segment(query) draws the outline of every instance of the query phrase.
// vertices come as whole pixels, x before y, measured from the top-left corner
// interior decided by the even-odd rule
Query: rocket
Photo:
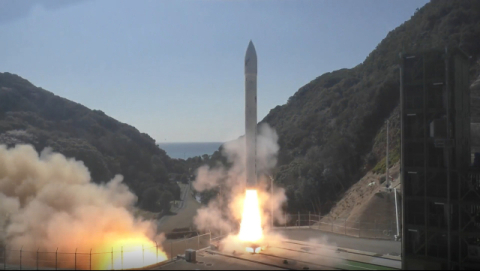
[[[250,42],[245,55],[245,127],[246,167],[246,189],[256,189],[257,185],[256,153],[257,115],[257,58],[255,48],[251,40]]]

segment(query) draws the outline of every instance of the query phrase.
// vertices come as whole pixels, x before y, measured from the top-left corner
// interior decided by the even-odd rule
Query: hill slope
[[[0,73],[0,144],[11,146],[20,143],[32,144],[38,152],[49,146],[55,151],[82,161],[89,168],[93,181],[98,183],[109,181],[115,174],[123,174],[125,183],[138,195],[144,208],[153,211],[158,211],[162,208],[151,201],[161,196],[179,198],[180,192],[178,185],[168,179],[168,173],[185,173],[179,161],[170,159],[165,152],[156,146],[152,138],[129,125],[121,123],[97,110],[91,110],[81,105],[55,95],[32,84],[19,76],[7,73]]]
[[[399,160],[399,78],[398,55],[404,51],[413,52],[448,46],[459,47],[471,56],[471,78],[475,80],[480,71],[479,59],[480,55],[480,1],[461,1],[439,0],[430,2],[420,9],[407,21],[389,33],[362,63],[351,69],[343,69],[322,75],[301,88],[288,100],[287,104],[275,108],[261,121],[268,123],[278,131],[280,145],[279,164],[275,173],[276,182],[286,187],[290,211],[307,210],[326,213],[345,192],[354,183],[369,170],[373,168],[379,172],[383,171],[385,142],[385,119],[390,118],[391,154],[391,166]]]

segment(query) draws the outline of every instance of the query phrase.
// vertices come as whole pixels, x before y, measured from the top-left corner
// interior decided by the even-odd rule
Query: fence
[[[0,270],[36,269],[37,270],[58,270],[67,269],[71,270],[114,269],[126,269],[146,266],[173,259],[179,254],[184,254],[186,249],[193,249],[197,250],[209,247],[211,240],[211,234],[209,233],[189,238],[176,241],[166,241],[161,244],[155,244],[155,246],[141,246],[143,245],[125,247],[113,248],[109,251],[79,251],[77,250],[69,252],[59,251],[43,251],[39,249],[35,250],[19,248],[20,249],[4,246],[0,246]]]
[[[275,223],[276,228],[287,227],[308,227],[326,232],[329,232],[353,237],[379,239],[394,240],[397,230],[396,225],[396,221],[382,222],[378,222],[368,223],[356,221],[350,221],[347,219],[333,219],[330,217],[324,217],[314,214],[284,214],[284,224]]]
[[[222,238],[222,233],[217,237],[212,237],[211,232],[201,235],[174,241],[166,241],[161,244],[146,247],[141,245],[135,246],[111,248],[110,251],[72,251],[68,252],[60,251],[47,251],[8,247],[0,245],[0,270],[35,269],[51,270],[66,269],[80,270],[103,269],[123,269],[146,266],[174,258],[179,254],[183,254],[187,248],[197,250],[209,247],[212,241]],[[309,213],[310,214],[284,214],[284,223],[273,225],[278,228],[287,227],[305,227],[333,233],[356,237],[393,240],[396,233],[396,222],[380,223],[366,223],[355,221],[333,219]]]
[[[210,233],[205,233],[207,234],[200,235],[190,238],[183,239],[175,241],[169,241],[165,242],[163,247],[169,259],[175,258],[179,254],[184,254],[185,250],[190,249],[198,250],[201,249],[208,248],[211,243],[212,237]]]

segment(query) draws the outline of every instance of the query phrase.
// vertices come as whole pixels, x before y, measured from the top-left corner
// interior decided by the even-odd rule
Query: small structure
[[[185,259],[187,262],[194,263],[196,262],[196,250],[191,249],[187,249],[185,252]]]

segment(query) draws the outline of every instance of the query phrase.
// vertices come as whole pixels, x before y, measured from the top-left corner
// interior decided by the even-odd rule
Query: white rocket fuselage
[[[257,116],[257,58],[255,49],[253,43],[250,41],[245,58],[245,124],[246,168],[246,189],[257,188],[256,152]]]

